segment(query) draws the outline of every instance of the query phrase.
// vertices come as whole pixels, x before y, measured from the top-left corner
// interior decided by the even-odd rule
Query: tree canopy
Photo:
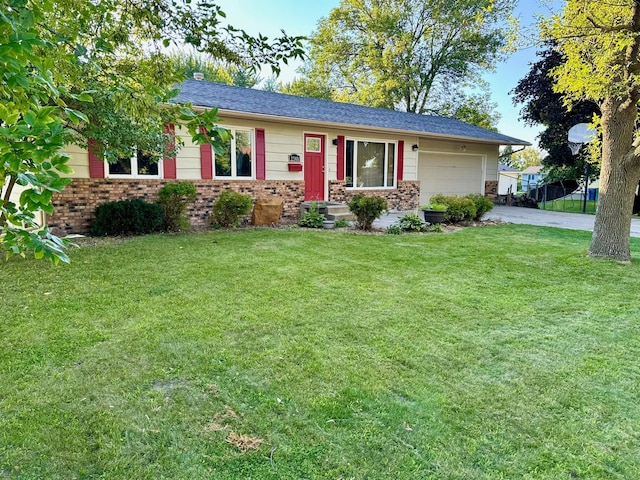
[[[211,142],[215,149],[228,133],[217,125],[216,111],[197,112],[189,105],[172,105],[171,100],[177,93],[172,87],[184,79],[182,72],[176,70],[162,50],[172,45],[179,47],[186,45],[220,59],[246,66],[269,64],[277,73],[281,61],[302,56],[301,38],[284,35],[271,41],[264,36],[252,37],[243,31],[221,24],[224,14],[216,4],[208,1],[146,0],[139,2],[112,0],[89,2],[82,0],[0,0],[0,77],[0,241],[8,256],[32,251],[37,258],[46,257],[55,262],[68,259],[64,251],[64,243],[45,228],[36,230],[35,211],[52,212],[52,193],[62,190],[70,180],[61,176],[72,173],[62,147],[71,141],[86,146],[88,139],[95,139],[108,160],[131,154],[134,146],[160,158],[167,144],[165,128],[168,123],[184,122],[196,143]],[[25,187],[18,202],[11,202],[11,193],[16,184]]]
[[[317,29],[310,38],[311,47],[308,62],[301,71],[302,77],[283,87],[285,92],[411,112],[454,115],[484,125],[494,122],[493,105],[481,94],[471,99],[464,88],[480,85],[480,73],[494,66],[509,38],[506,27],[513,1],[502,0],[342,0],[339,6],[331,11],[328,17],[320,20]]]
[[[519,81],[517,85],[512,91],[514,104],[524,104],[519,117],[529,125],[542,125],[546,128],[539,135],[539,146],[547,152],[547,156],[542,159],[544,165],[551,169],[551,175],[555,178],[560,174],[574,178],[578,178],[584,174],[584,162],[591,159],[586,155],[573,155],[568,145],[568,132],[571,127],[580,123],[590,123],[595,115],[599,115],[600,111],[596,103],[589,100],[581,100],[574,103],[570,109],[566,105],[562,94],[554,90],[554,81],[551,75],[552,71],[564,62],[564,56],[555,43],[551,43],[538,53],[539,60],[533,63],[527,75]]]
[[[195,73],[202,73],[205,80],[225,84],[253,88],[260,83],[262,79],[257,71],[253,68],[249,66],[237,65],[214,58],[210,55],[197,52],[189,52],[179,51],[168,54],[173,69],[178,72],[182,72],[186,78],[192,78]]]

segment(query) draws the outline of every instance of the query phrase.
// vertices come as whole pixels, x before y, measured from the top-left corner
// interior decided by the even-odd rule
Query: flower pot
[[[323,221],[323,228],[328,229],[333,229],[335,226],[335,221],[330,220],[327,220]]]
[[[446,211],[432,210],[423,210],[423,213],[425,221],[431,224],[438,224],[443,222],[445,215]]]

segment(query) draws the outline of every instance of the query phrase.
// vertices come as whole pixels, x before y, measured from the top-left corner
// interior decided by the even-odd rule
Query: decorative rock
[[[266,198],[261,198],[257,200],[253,210],[252,219],[252,225],[273,225],[278,224],[283,211],[284,199],[280,197],[270,197]]]

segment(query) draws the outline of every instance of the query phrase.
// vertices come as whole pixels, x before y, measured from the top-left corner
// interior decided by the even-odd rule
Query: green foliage
[[[349,207],[352,213],[356,216],[358,228],[366,231],[370,231],[372,227],[373,221],[381,216],[383,212],[387,210],[387,203],[384,198],[376,197],[369,197],[358,194],[356,194],[348,204]]]
[[[280,92],[293,95],[320,99],[325,100],[333,100],[333,88],[326,83],[313,77],[302,76],[302,78],[296,78],[289,83],[280,85]],[[302,67],[301,71],[304,75],[305,67]]]
[[[447,210],[447,205],[443,203],[430,203],[428,204],[420,207],[420,210],[445,211]]]
[[[193,78],[193,74],[197,72],[204,74],[204,80],[220,83],[251,88],[255,87],[261,80],[259,74],[254,70],[248,67],[239,66],[222,61],[209,54],[179,51],[169,55],[169,59],[174,69],[183,73],[185,78],[189,79]]]
[[[437,113],[442,116],[446,116],[493,131],[498,131],[497,126],[501,116],[496,110],[497,104],[491,101],[491,94],[486,89],[489,87],[480,83],[480,88],[484,90],[482,93],[467,95],[460,95],[461,92],[456,92],[455,96],[445,97],[441,100],[442,106],[438,109]]]
[[[465,197],[471,199],[474,203],[476,211],[474,218],[474,220],[480,220],[484,214],[492,210],[494,206],[493,202],[485,196],[478,194],[470,194]]]
[[[55,3],[49,0],[28,4],[24,2],[4,2],[0,14],[0,96],[0,183],[0,245],[9,257],[31,253],[37,258],[44,258],[56,263],[69,260],[64,250],[68,242],[51,235],[47,228],[38,228],[35,212],[42,211],[50,214],[54,211],[51,202],[52,194],[60,191],[71,181],[60,176],[73,172],[67,164],[70,157],[60,152],[65,143],[64,121],[76,126],[87,119],[82,113],[66,106],[60,98],[67,90],[64,85],[56,86],[55,70],[50,53],[57,50],[55,46],[45,40],[40,29],[45,18],[55,11]],[[12,200],[12,194],[17,185],[23,190],[18,201]],[[55,58],[67,62],[71,55],[61,52]]]
[[[584,174],[584,163],[586,155],[582,152],[577,155],[573,155],[568,145],[568,129],[579,123],[591,123],[594,114],[601,113],[596,102],[584,99],[573,103],[570,109],[566,107],[563,94],[554,91],[554,80],[550,73],[565,62],[565,58],[556,42],[548,42],[543,50],[537,52],[539,60],[533,64],[525,77],[520,80],[512,92],[514,105],[524,105],[519,116],[530,126],[542,125],[546,128],[538,135],[540,148],[546,151],[546,156],[537,162],[551,168],[547,179],[556,178],[577,179]],[[514,162],[509,165],[516,168],[523,169],[517,158],[513,158]],[[598,152],[594,163],[599,163],[600,153]]]
[[[349,227],[350,223],[350,222],[345,219],[342,218],[335,221],[335,228],[344,228]]]
[[[398,225],[402,231],[407,232],[421,232],[426,231],[428,226],[425,221],[420,218],[417,214],[409,213],[402,216],[399,221]]]
[[[640,1],[606,2],[567,0],[561,13],[541,24],[543,39],[557,42],[564,61],[551,71],[555,92],[562,94],[565,104],[570,107],[580,101],[593,101],[600,110],[600,116],[594,116],[593,122],[601,137],[591,150],[592,155],[600,150],[602,163],[600,188],[603,193],[597,209],[589,255],[595,258],[606,258],[624,262],[631,262],[629,242],[631,217],[636,189],[640,175],[640,163],[637,155],[638,121],[638,104],[640,100]]]
[[[163,211],[163,229],[170,232],[185,231],[189,231],[189,218],[185,215],[187,204],[193,202],[196,198],[197,191],[195,185],[190,182],[177,182],[165,184],[158,192],[158,203],[161,207]]]
[[[302,227],[313,228],[323,228],[323,223],[326,219],[325,215],[319,213],[318,206],[316,202],[311,202],[307,211],[302,214],[299,218],[298,225]]]
[[[391,225],[386,228],[385,233],[385,234],[392,235],[400,235],[404,232],[403,231],[402,227],[398,225]]]
[[[169,137],[165,130],[167,124],[183,124],[195,143],[211,143],[217,153],[230,133],[217,126],[216,110],[199,112],[190,105],[176,105],[170,101],[179,93],[173,87],[185,78],[160,51],[172,45],[188,46],[222,60],[240,65],[239,70],[267,64],[277,73],[281,61],[303,57],[302,38],[283,35],[271,41],[265,36],[252,37],[242,30],[220,25],[224,14],[215,3],[174,0],[80,2],[3,0],[0,10],[0,120],[0,244],[9,256],[32,251],[39,258],[48,258],[55,263],[68,258],[63,252],[66,242],[53,237],[47,229],[35,230],[35,214],[40,211],[52,213],[52,193],[61,191],[70,180],[60,176],[73,173],[61,149],[69,142],[86,147],[89,139],[95,140],[99,151],[109,162],[123,156],[131,157],[136,147],[157,160],[166,154]],[[19,186],[23,192],[19,201],[12,200],[13,190]],[[179,134],[175,141],[179,148],[181,141]]]
[[[214,201],[213,206],[211,220],[214,226],[225,228],[235,227],[239,225],[240,219],[244,215],[248,214],[251,209],[252,203],[251,196],[247,194],[241,194],[228,189],[221,193],[219,197]]]
[[[291,93],[392,109],[396,108],[417,113],[440,113],[454,116],[483,126],[493,127],[496,120],[494,107],[486,93],[488,87],[481,81],[481,73],[495,63],[509,40],[505,25],[513,4],[508,0],[467,0],[463,2],[451,2],[443,0],[390,0],[382,2],[371,0],[345,0],[320,21],[310,40],[311,48],[309,61],[300,71],[302,77],[283,89]],[[481,89],[480,93],[470,93],[466,87]]]
[[[431,197],[432,202],[447,205],[444,222],[447,223],[456,223],[473,220],[476,216],[476,207],[474,202],[471,198],[459,196],[447,196],[440,194]]]
[[[159,205],[146,202],[140,199],[132,199],[105,203],[97,207],[95,212],[96,216],[92,229],[92,233],[97,236],[132,235],[141,235],[161,230],[163,222],[163,210]]]

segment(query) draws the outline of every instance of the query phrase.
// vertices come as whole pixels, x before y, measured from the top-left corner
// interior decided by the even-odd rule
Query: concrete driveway
[[[494,206],[493,210],[482,217],[487,220],[496,219],[509,223],[534,225],[539,226],[547,226],[579,230],[593,231],[595,215],[559,212],[527,208],[506,206]],[[640,237],[640,219],[634,217],[632,221],[630,233],[632,237]]]

